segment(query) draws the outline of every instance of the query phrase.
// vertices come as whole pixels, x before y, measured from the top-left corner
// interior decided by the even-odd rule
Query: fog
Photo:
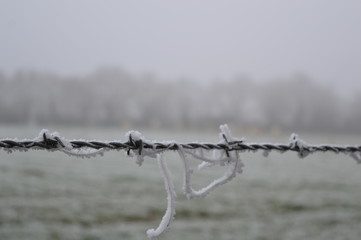
[[[209,128],[225,122],[243,129],[306,131],[360,131],[357,125],[361,120],[359,92],[361,88],[361,4],[358,0],[334,1],[330,0],[302,1],[167,1],[163,0],[147,1],[47,1],[43,0],[13,1],[0,1],[0,27],[1,31],[0,52],[0,123],[36,124],[95,125],[177,128]]]

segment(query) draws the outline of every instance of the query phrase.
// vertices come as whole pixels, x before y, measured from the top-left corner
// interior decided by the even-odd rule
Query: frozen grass
[[[244,172],[229,183],[217,189],[204,199],[187,200],[181,191],[182,179],[181,164],[176,153],[168,152],[165,156],[172,172],[178,197],[176,204],[176,218],[171,229],[162,239],[278,239],[358,239],[361,234],[361,166],[357,165],[353,160],[342,155],[329,154],[315,154],[303,159],[298,159],[295,154],[289,153],[285,154],[271,153],[268,158],[264,158],[261,152],[254,154],[247,153],[240,155],[245,164]],[[10,155],[0,150],[0,239],[146,239],[145,230],[157,226],[164,213],[166,204],[166,195],[163,182],[155,159],[147,159],[142,167],[138,167],[133,158],[126,157],[124,152],[107,152],[104,157],[80,159],[57,152],[50,153],[45,151],[16,152]],[[117,129],[64,129],[57,128],[49,130],[60,132],[63,137],[107,140],[124,139],[125,130]],[[142,132],[147,139],[187,141],[195,140],[217,142],[218,137],[217,133],[206,134],[158,132]],[[339,136],[335,137],[316,135],[300,136],[311,143],[361,143],[361,138],[357,136]],[[7,137],[31,138],[37,135],[40,129],[0,126],[0,138]],[[205,170],[196,174],[193,181],[201,185],[223,174],[223,168]],[[288,136],[271,139],[271,136],[244,136],[250,141],[264,141],[287,142]],[[200,163],[192,159],[193,164]]]

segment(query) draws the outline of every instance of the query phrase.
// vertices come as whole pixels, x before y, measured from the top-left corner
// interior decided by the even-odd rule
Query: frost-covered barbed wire
[[[128,141],[108,141],[86,140],[68,140],[60,136],[57,132],[51,133],[44,128],[37,137],[33,139],[0,139],[0,149],[10,152],[17,151],[26,151],[30,149],[42,149],[50,151],[61,151],[78,156],[84,154],[84,157],[90,157],[109,150],[126,150],[130,155],[130,151],[137,151],[140,156],[152,153],[156,154],[164,151],[184,149],[188,153],[192,154],[193,150],[213,150],[223,150],[227,157],[231,151],[265,151],[265,155],[270,152],[275,150],[283,153],[289,151],[297,152],[300,157],[304,157],[311,153],[320,152],[344,153],[352,156],[357,162],[361,162],[361,146],[341,145],[331,145],[327,144],[311,145],[300,139],[297,134],[292,134],[288,143],[284,144],[274,143],[246,143],[244,139],[215,143],[203,143],[199,142],[181,143],[177,143],[173,141],[169,141],[157,142],[145,140],[139,132],[135,131],[131,131],[126,134]],[[195,155],[193,156],[202,159],[202,157]],[[226,137],[223,133],[222,138]]]
[[[79,157],[93,157],[98,155],[102,155],[105,151],[114,150],[122,150],[126,151],[127,155],[136,157],[136,163],[141,167],[145,157],[153,158],[157,158],[159,167],[161,171],[167,194],[167,209],[159,225],[156,229],[150,229],[146,232],[149,238],[156,238],[168,230],[175,215],[175,201],[176,195],[170,171],[167,166],[163,153],[170,150],[177,151],[182,162],[184,172],[183,181],[183,191],[188,199],[204,197],[217,187],[231,181],[237,174],[242,172],[243,164],[240,158],[240,153],[245,152],[255,152],[261,150],[266,158],[271,151],[277,151],[281,153],[289,151],[297,152],[299,157],[303,158],[313,153],[320,152],[325,152],[342,153],[351,156],[357,163],[361,164],[361,146],[339,145],[330,145],[326,144],[316,145],[312,145],[307,143],[301,139],[296,134],[292,134],[288,143],[284,144],[262,143],[246,143],[244,139],[233,138],[227,125],[220,125],[220,141],[217,143],[201,143],[197,142],[185,143],[178,143],[174,141],[168,141],[158,142],[146,140],[139,131],[129,131],[126,135],[128,141],[109,141],[69,140],[60,136],[57,132],[51,133],[47,130],[42,130],[36,138],[30,140],[26,139],[21,140],[15,139],[0,139],[0,148],[10,153],[14,151],[26,151],[30,149],[44,149],[50,151],[61,151],[67,154]],[[199,190],[195,190],[192,186],[191,176],[194,171],[189,162],[189,156],[201,161],[198,166],[198,170],[210,167],[219,166],[226,166],[228,167],[223,176],[213,181]]]

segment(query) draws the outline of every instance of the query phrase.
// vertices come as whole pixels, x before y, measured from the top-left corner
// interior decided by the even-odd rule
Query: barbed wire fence
[[[247,143],[244,138],[233,138],[227,125],[220,125],[220,139],[218,143],[204,143],[200,142],[180,143],[173,141],[168,141],[156,142],[145,139],[141,133],[137,131],[129,131],[126,135],[127,141],[68,140],[56,132],[52,133],[45,129],[40,132],[38,136],[33,139],[0,139],[0,148],[8,152],[35,150],[60,151],[72,156],[83,157],[93,157],[104,154],[104,152],[114,150],[121,151],[125,151],[128,156],[135,156],[137,165],[141,166],[144,161],[144,157],[156,158],[163,178],[167,195],[167,209],[159,225],[156,229],[151,229],[147,230],[147,236],[152,239],[158,237],[168,230],[175,216],[175,200],[176,196],[170,170],[168,168],[163,153],[166,151],[174,151],[178,153],[183,166],[183,191],[188,199],[204,197],[217,187],[231,181],[237,174],[242,172],[244,165],[239,155],[244,152],[252,152],[263,151],[263,154],[266,158],[270,152],[275,151],[282,153],[291,151],[297,153],[298,157],[303,158],[311,154],[319,152],[331,152],[337,154],[344,154],[350,156],[359,164],[361,164],[361,146],[320,144],[316,145],[309,144],[299,138],[297,134],[292,134],[288,143],[283,144],[277,143]],[[223,176],[214,180],[203,188],[196,190],[192,187],[191,176],[195,170],[191,168],[189,161],[189,157],[199,160],[198,170],[209,167],[220,166],[228,167]]]

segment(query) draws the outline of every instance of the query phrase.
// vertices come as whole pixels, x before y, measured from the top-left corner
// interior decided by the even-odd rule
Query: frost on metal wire
[[[185,150],[183,146],[174,142],[168,142],[169,146],[177,149],[181,160],[183,164],[184,175],[183,190],[188,199],[195,198],[204,197],[217,187],[226,183],[233,179],[237,174],[242,172],[243,163],[240,160],[238,151],[230,151],[225,148],[225,151],[213,150],[213,157],[205,157],[204,149],[189,149]],[[154,149],[146,149],[145,152],[140,152],[139,149],[132,150],[133,154],[137,157],[136,164],[141,165],[144,160],[143,156],[153,157],[157,156],[159,167],[161,170],[167,194],[167,209],[159,225],[156,229],[151,229],[147,230],[147,236],[152,239],[158,237],[168,230],[175,214],[175,201],[176,195],[170,172],[166,165],[162,151],[152,148]],[[205,166],[209,167],[217,165],[229,165],[229,167],[222,177],[216,179],[206,186],[198,190],[194,190],[191,183],[191,177],[193,170],[190,166],[187,155],[187,153],[203,161],[199,166],[199,170]],[[233,138],[227,125],[223,125],[220,127],[221,131],[221,140],[219,144],[223,144],[227,146],[229,142],[239,141],[239,139]],[[130,131],[126,136],[134,141],[141,141],[153,145],[152,143],[144,139],[140,133],[135,131]]]
[[[184,170],[184,177],[183,190],[186,195],[189,199],[203,197],[210,193],[214,189],[219,186],[228,182],[236,176],[236,173],[241,173],[242,171],[243,164],[240,159],[238,151],[233,151],[229,152],[228,150],[222,151],[213,150],[212,157],[206,157],[203,149],[196,149],[186,150],[181,146],[178,147],[178,152],[183,164]],[[228,169],[223,176],[215,180],[208,185],[199,190],[193,190],[191,182],[191,175],[193,171],[190,167],[186,153],[202,161],[202,162],[198,167],[199,170],[205,167],[211,167],[217,165],[229,165]],[[230,142],[234,141],[238,141],[238,139],[232,138],[229,129],[227,125],[220,126],[221,132],[221,143],[226,145]]]
[[[45,149],[49,151],[61,151],[69,155],[80,157],[91,157],[102,155],[105,151],[114,150],[125,150],[128,156],[132,156],[136,158],[136,163],[141,167],[145,157],[156,158],[162,175],[167,196],[167,208],[163,217],[158,227],[147,231],[147,236],[152,239],[161,236],[164,232],[168,230],[175,216],[175,200],[176,196],[170,170],[168,169],[163,152],[171,150],[176,151],[183,166],[183,191],[188,199],[204,197],[217,187],[231,181],[238,173],[242,173],[243,164],[240,158],[240,153],[247,151],[255,152],[261,150],[266,158],[271,151],[285,152],[290,151],[296,152],[301,159],[315,152],[329,152],[346,154],[352,157],[357,163],[361,164],[361,146],[317,145],[311,145],[300,139],[297,134],[292,134],[287,144],[255,143],[246,143],[243,139],[233,138],[227,125],[220,125],[220,139],[218,143],[201,143],[197,142],[185,143],[178,143],[174,141],[170,141],[156,142],[147,140],[137,131],[129,131],[126,135],[128,140],[124,142],[116,141],[109,141],[69,140],[62,137],[57,132],[51,133],[47,130],[42,130],[36,138],[19,140],[17,139],[0,139],[0,148],[10,153],[14,151],[26,151],[30,149]],[[194,171],[208,168],[218,166],[226,167],[224,174],[219,178],[215,179],[202,188],[198,189],[192,188],[192,175]],[[197,169],[190,168],[189,157],[201,161]]]
[[[174,218],[175,212],[175,201],[176,195],[173,183],[171,179],[171,174],[165,162],[163,153],[158,153],[157,156],[158,164],[163,176],[165,187],[167,194],[167,209],[157,229],[151,229],[147,230],[147,236],[152,239],[158,237],[162,234],[167,230],[169,229],[171,223]]]

